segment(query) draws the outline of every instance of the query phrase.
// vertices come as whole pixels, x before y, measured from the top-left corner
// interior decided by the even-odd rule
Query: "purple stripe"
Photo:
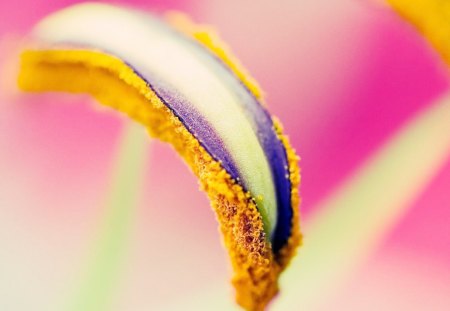
[[[167,29],[183,40],[205,57],[211,70],[218,70],[224,83],[229,84],[231,89],[239,99],[239,103],[243,111],[248,119],[253,121],[253,128],[257,136],[271,169],[276,194],[277,206],[277,222],[275,226],[275,230],[271,240],[274,253],[277,254],[280,249],[286,244],[291,234],[292,227],[293,209],[291,202],[291,183],[289,178],[290,174],[288,169],[289,165],[285,148],[275,132],[273,122],[269,113],[261,104],[254,95],[248,88],[223,61],[208,49],[197,41],[171,28]]]
[[[146,72],[145,76],[130,64],[125,62],[141,79],[145,81],[155,94],[172,112],[182,123],[191,134],[198,140],[201,145],[216,161],[220,162],[222,166],[231,176],[234,180],[239,180],[239,171],[231,155],[225,147],[223,140],[217,134],[211,125],[193,106],[186,98],[166,82],[162,81],[161,79],[155,78],[155,75]]]
[[[289,178],[288,163],[285,148],[275,133],[273,123],[270,115],[241,81],[222,60],[218,58],[210,51],[193,39],[173,29],[165,23],[159,22],[161,30],[165,31],[185,42],[187,48],[192,48],[192,57],[200,57],[207,67],[221,78],[224,84],[228,86],[237,98],[242,111],[250,122],[268,161],[271,171],[275,190],[277,205],[277,221],[271,241],[275,254],[285,245],[291,233],[291,226],[293,214],[291,203],[291,186]],[[144,71],[141,67],[139,72],[131,63],[125,63],[131,68],[143,79],[161,100],[180,120],[191,134],[198,139],[200,143],[215,160],[221,163],[224,169],[247,190],[244,179],[240,176],[238,168],[232,156],[227,150],[222,140],[217,134],[211,125],[193,106],[187,99],[165,81],[158,79],[152,72]],[[120,55],[104,50],[108,54],[115,55],[124,61],[126,60]],[[153,20],[160,21],[149,15],[145,15]],[[78,42],[75,46],[79,46]]]

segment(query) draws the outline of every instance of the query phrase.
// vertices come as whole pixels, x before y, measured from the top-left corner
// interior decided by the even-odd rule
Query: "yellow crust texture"
[[[174,27],[196,40],[218,57],[235,75],[260,102],[263,103],[263,93],[256,80],[252,78],[248,72],[233,54],[229,48],[220,38],[216,33],[213,28],[207,25],[199,25],[191,21],[185,14],[178,12],[172,12],[168,14],[168,19]],[[273,118],[274,130],[285,148],[288,160],[289,170],[289,176],[291,183],[291,205],[293,208],[292,231],[291,235],[286,245],[280,251],[276,259],[280,264],[283,270],[285,268],[296,253],[297,248],[301,245],[302,239],[300,231],[299,214],[298,209],[300,202],[299,192],[298,191],[300,183],[300,170],[298,164],[299,158],[295,151],[290,144],[287,136],[283,134],[283,129],[281,123],[277,118]]]
[[[22,53],[19,85],[23,90],[36,92],[47,91],[59,91],[90,94],[100,102],[126,114],[146,127],[151,135],[171,144],[183,158],[198,178],[201,188],[207,193],[220,225],[224,243],[228,251],[234,273],[232,282],[236,290],[236,298],[238,303],[247,310],[263,310],[267,304],[278,291],[277,279],[279,274],[289,259],[299,239],[297,233],[292,237],[279,260],[275,260],[270,245],[265,236],[261,217],[249,193],[245,193],[242,187],[234,181],[218,162],[211,157],[168,107],[164,105],[147,84],[128,66],[119,59],[101,52],[81,50],[30,50]],[[294,185],[298,185],[299,177],[295,157],[287,148],[290,155],[291,177]],[[298,191],[293,186],[292,197],[293,203],[298,204]],[[298,229],[298,222],[294,219],[296,233]],[[282,140],[287,145],[286,139]]]
[[[199,180],[200,188],[206,192],[219,222],[224,244],[227,249],[234,272],[232,282],[236,291],[236,300],[244,309],[257,311],[263,310],[278,291],[278,275],[286,267],[301,243],[298,212],[299,198],[298,188],[300,181],[298,158],[282,130],[280,122],[274,118],[274,128],[287,153],[291,185],[291,200],[293,208],[292,235],[275,259],[270,244],[266,238],[261,217],[251,195],[232,179],[219,163],[212,158],[182,123],[143,80],[128,66],[119,59],[101,52],[82,50],[30,50],[22,53],[19,86],[25,91],[59,91],[90,94],[101,103],[124,113],[147,128],[151,136],[171,144],[184,159]],[[225,45],[209,27],[195,25],[183,14],[170,14],[170,20],[175,26],[198,41],[218,57],[241,81],[258,100],[263,101],[262,92],[255,80],[251,78]]]

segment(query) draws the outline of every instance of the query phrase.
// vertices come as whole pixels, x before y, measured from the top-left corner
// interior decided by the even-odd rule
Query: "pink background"
[[[399,128],[448,89],[447,71],[435,53],[414,30],[386,7],[366,1],[249,1],[163,0],[125,2],[157,12],[174,9],[186,12],[198,22],[212,24],[263,87],[270,110],[282,120],[286,130],[302,159],[302,212],[305,223],[318,204],[324,200]],[[0,246],[0,290],[8,288],[6,303],[17,302],[13,310],[26,310],[29,304],[42,311],[65,291],[67,280],[72,279],[85,255],[102,212],[100,202],[107,187],[107,178],[120,130],[127,120],[113,113],[100,113],[85,96],[39,95],[20,95],[8,87],[8,81],[16,78],[2,75],[0,93]],[[200,294],[212,284],[225,283],[229,276],[228,263],[217,232],[217,225],[204,195],[197,190],[197,181],[169,147],[155,141],[150,149],[144,190],[139,207],[125,275],[119,286],[115,310],[163,310],[166,302]],[[450,310],[450,304],[450,160],[446,164],[366,262],[355,269],[333,298],[323,302],[326,310],[376,310]],[[0,61],[7,68],[16,38],[27,33],[36,21],[50,12],[77,1],[0,1]],[[0,310],[10,310],[2,307],[2,295],[0,291]],[[291,310],[301,310],[301,301]],[[178,181],[174,195],[174,175]]]

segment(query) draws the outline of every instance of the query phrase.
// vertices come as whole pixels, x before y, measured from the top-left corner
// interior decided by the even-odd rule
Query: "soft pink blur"
[[[302,158],[302,210],[305,222],[315,206],[349,176],[403,124],[448,89],[448,73],[435,53],[414,30],[386,8],[362,1],[259,1],[160,0],[156,1],[129,1],[125,3],[159,12],[171,9],[183,10],[199,22],[212,24],[263,87],[270,110],[281,119],[295,147]],[[66,289],[61,289],[79,270],[89,248],[98,219],[117,140],[125,119],[113,113],[98,111],[85,96],[39,95],[21,95],[0,90],[0,280],[0,291],[7,287],[8,293],[29,298],[40,311]],[[205,196],[197,190],[196,180],[171,149],[156,141],[151,146],[145,191],[142,197],[125,275],[117,295],[117,310],[164,309],[165,302],[200,292],[211,284],[227,281],[229,274],[225,252],[221,247],[216,223]],[[359,268],[334,299],[326,303],[325,310],[340,304],[341,310],[448,310],[450,306],[450,232],[448,228],[450,219],[450,161],[448,163],[364,266]],[[26,1],[0,2],[0,46],[10,46],[8,42],[27,33],[35,22],[46,14],[76,1]],[[5,65],[8,48],[0,49],[0,62]],[[174,194],[174,175],[178,185]],[[4,309],[0,293],[0,310]],[[6,303],[16,300],[8,297]],[[291,310],[300,309],[300,303]]]

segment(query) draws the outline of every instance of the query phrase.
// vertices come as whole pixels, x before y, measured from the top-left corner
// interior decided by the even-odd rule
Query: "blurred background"
[[[294,263],[288,280],[282,284],[282,290],[272,310],[450,310],[450,161],[448,145],[441,145],[450,132],[438,132],[444,137],[426,148],[443,150],[414,189],[392,204],[392,212],[386,211],[385,225],[380,225],[362,253],[353,261],[346,258],[346,239],[337,249],[343,256],[315,253],[320,264],[338,270],[350,261],[351,267],[338,276],[332,273],[316,279],[313,268],[306,276],[302,271],[301,257],[308,252],[308,240],[314,240],[314,221],[327,213],[326,209],[343,188],[361,192],[355,184],[396,135],[428,111],[448,90],[448,71],[436,53],[416,31],[380,2],[356,0],[284,1],[214,0],[116,1],[161,14],[171,9],[186,12],[194,21],[213,25],[265,91],[269,110],[281,119],[293,145],[301,157],[302,179],[302,222],[305,227],[305,246]],[[141,167],[143,181],[135,185],[136,203],[129,207],[120,245],[112,244],[110,251],[120,253],[105,286],[92,286],[89,270],[102,244],[102,232],[108,214],[108,192],[123,132],[130,122],[121,115],[98,107],[87,96],[52,94],[21,94],[15,87],[14,67],[16,62],[18,42],[41,17],[77,1],[42,0],[34,1],[17,0],[0,2],[0,243],[0,310],[54,310],[77,309],[78,300],[99,290],[105,297],[101,310],[228,310],[233,308],[229,264],[220,240],[216,221],[204,194],[198,191],[196,179],[169,146],[143,138],[145,159]],[[362,203],[357,214],[351,213],[338,229],[351,237],[360,233],[351,231],[352,224],[370,220]],[[385,192],[396,188],[385,189],[382,184],[367,192],[368,200],[382,208]],[[395,172],[395,167],[383,179],[404,182],[403,171]],[[310,300],[304,290],[310,282],[316,284]],[[416,153],[408,153],[406,159],[415,159]],[[422,142],[418,139],[416,148],[420,151]]]

